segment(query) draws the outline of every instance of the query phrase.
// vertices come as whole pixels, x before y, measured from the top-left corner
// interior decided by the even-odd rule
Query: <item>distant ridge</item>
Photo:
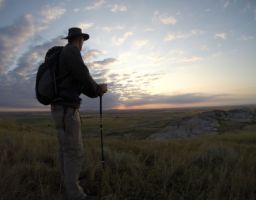
[[[240,108],[232,109],[227,111],[223,110],[216,110],[203,112],[191,117],[186,117],[180,120],[172,122],[171,124],[160,131],[149,136],[148,139],[162,139],[179,138],[190,137],[198,135],[209,134],[216,134],[220,132],[225,124],[234,124],[237,126],[243,127],[249,123],[256,123],[256,108],[248,107],[246,108]]]

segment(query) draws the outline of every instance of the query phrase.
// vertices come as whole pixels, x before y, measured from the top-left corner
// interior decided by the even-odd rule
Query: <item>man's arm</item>
[[[94,98],[95,98],[101,95],[101,90],[100,86],[96,83],[90,75],[89,73],[88,81],[91,83],[87,85],[87,84],[83,86],[82,93],[89,97]]]
[[[84,63],[80,53],[78,49],[75,48],[77,47],[71,47],[69,52],[70,54],[68,57],[69,66],[71,66],[71,74],[73,78],[81,83],[83,87],[82,92],[84,94],[92,98],[99,97],[97,96],[101,95],[101,87],[95,82],[91,76],[87,67]]]

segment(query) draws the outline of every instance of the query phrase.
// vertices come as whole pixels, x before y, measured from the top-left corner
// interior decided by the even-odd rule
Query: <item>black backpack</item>
[[[52,103],[52,101],[58,97],[57,84],[57,79],[59,63],[59,57],[61,52],[63,48],[62,46],[55,46],[48,50],[45,57],[45,61],[39,66],[36,77],[36,83],[35,87],[36,97],[39,102],[44,105],[48,105]]]

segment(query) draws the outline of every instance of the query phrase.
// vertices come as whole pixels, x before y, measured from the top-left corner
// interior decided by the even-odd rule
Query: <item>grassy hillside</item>
[[[165,126],[171,120],[176,120],[181,117],[192,115],[201,111],[178,111],[162,112],[164,111],[108,113],[104,115],[104,122],[106,167],[103,171],[100,162],[100,142],[98,138],[98,122],[95,114],[82,115],[85,151],[84,156],[84,165],[81,177],[81,182],[88,192],[97,194],[106,200],[179,200],[184,199],[188,200],[241,199],[256,199],[256,125],[250,125],[242,129],[224,132],[224,134],[199,137],[188,139],[175,139],[168,141],[159,141],[141,140],[151,133]],[[35,115],[17,116],[14,115],[0,118],[0,200],[12,200],[16,199],[29,200],[36,200],[62,199],[61,192],[59,165],[57,158],[57,147],[56,133],[50,117],[46,115]]]

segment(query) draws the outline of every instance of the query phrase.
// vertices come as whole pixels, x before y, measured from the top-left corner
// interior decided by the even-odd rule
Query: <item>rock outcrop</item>
[[[171,123],[171,124],[160,131],[149,136],[148,139],[167,139],[171,138],[190,137],[198,135],[209,134],[214,134],[218,133],[221,127],[221,122],[227,121],[230,122],[248,123],[252,122],[256,122],[256,110],[248,109],[234,109],[229,111],[217,110],[210,111],[201,113],[196,115],[192,117],[184,118],[176,122]]]

